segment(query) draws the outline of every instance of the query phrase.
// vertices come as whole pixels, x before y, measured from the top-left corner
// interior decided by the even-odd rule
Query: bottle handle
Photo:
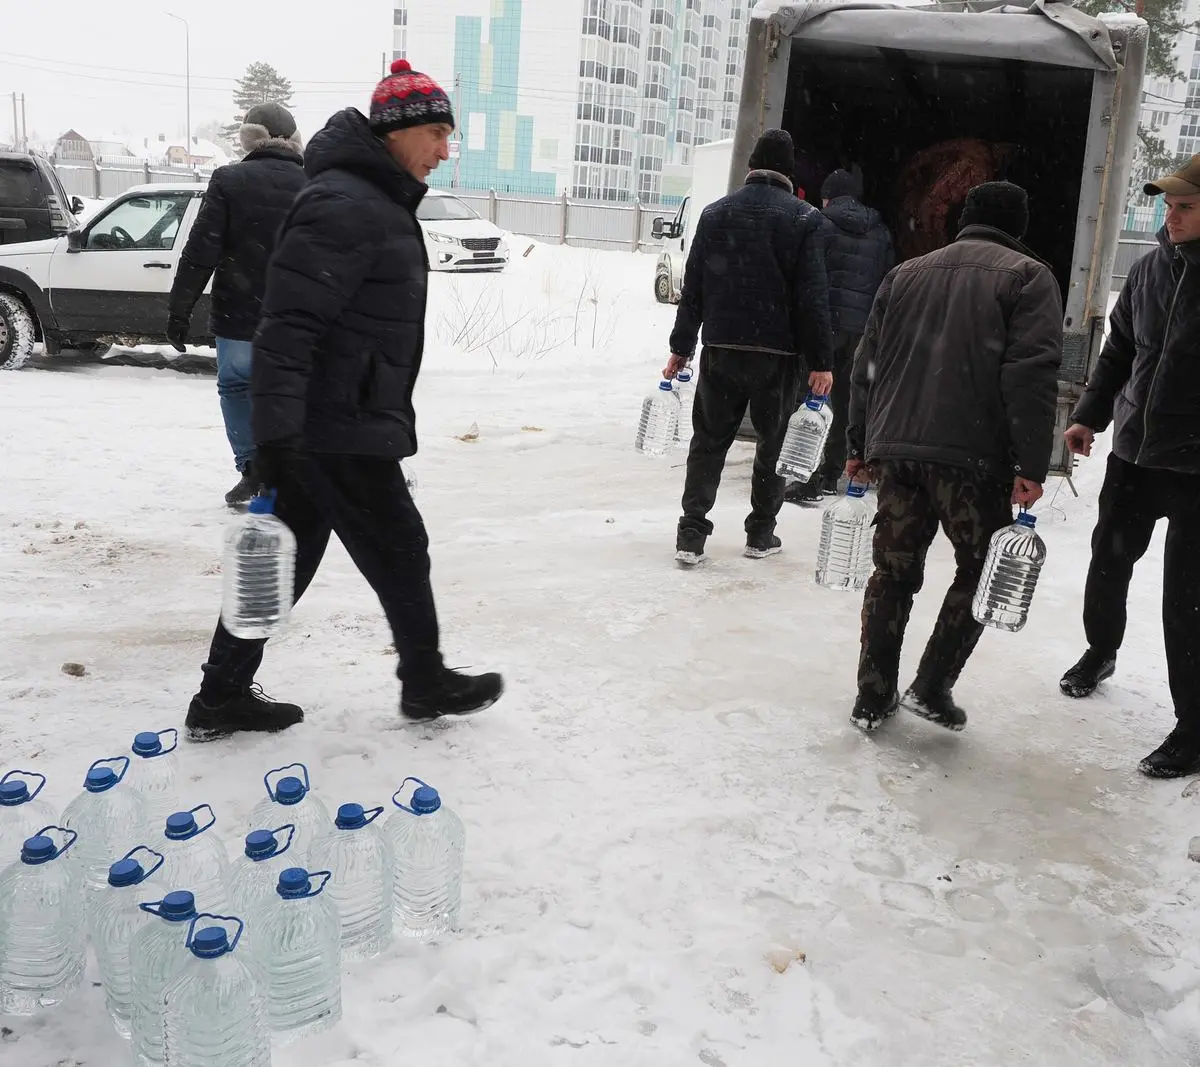
[[[117,782],[120,783],[129,769],[130,763],[129,757],[125,755],[121,755],[116,757],[98,759],[91,764],[88,769],[88,773],[97,768],[113,764],[121,764],[120,772],[117,775]],[[86,774],[85,776],[85,788],[86,786]]]
[[[170,747],[163,747],[161,751],[149,758],[157,758],[168,754],[172,752],[177,748],[178,742],[178,730],[175,728],[168,728],[157,732],[157,737],[162,738],[169,733],[171,736],[171,742]]]
[[[310,791],[311,788],[308,769],[304,763],[294,763],[293,764],[271,770],[264,775],[264,783],[266,787],[269,798],[273,801],[277,801],[277,797],[270,781],[272,775],[281,775],[283,772],[299,768],[303,773],[303,780],[306,792]]]
[[[30,801],[36,798],[45,785],[47,780],[46,776],[38,772],[33,772],[16,769],[12,769],[0,778],[0,786],[14,776],[19,775],[29,778],[34,778],[39,779],[38,785],[27,797],[26,802]]]
[[[270,831],[278,846],[278,835],[285,830],[288,831],[286,843],[275,851],[270,858],[274,858],[288,851],[294,839],[296,828],[295,824],[285,824],[275,829]]]
[[[402,803],[398,798],[403,790],[406,783],[411,782],[416,783],[418,787],[430,788],[427,783],[413,776],[409,776],[402,780],[400,786],[392,797],[392,801],[395,806],[415,816],[417,813],[409,806]]]
[[[382,805],[374,808],[364,811],[364,825],[369,825],[381,815],[385,809]]]
[[[70,848],[76,843],[78,836],[77,832],[72,829],[59,826],[55,824],[50,824],[38,830],[33,836],[46,836],[46,832],[51,830],[63,835],[70,835],[70,838],[57,848],[51,859],[56,859],[60,857]]]
[[[122,859],[132,859],[137,852],[145,852],[157,858],[157,862],[147,870],[143,869],[142,877],[137,880],[134,884],[140,884],[148,879],[161,867],[164,862],[165,857],[160,853],[144,845],[139,845],[130,850]]]
[[[221,955],[232,953],[237,946],[244,931],[245,925],[241,919],[233,916],[223,916],[211,913],[199,913],[190,921],[184,947],[190,950],[192,948],[197,924],[201,919],[210,919],[225,923],[235,923],[238,929]]]
[[[210,804],[204,803],[188,810],[189,813],[194,815],[199,811],[207,810],[209,817],[208,822],[201,826],[198,821],[194,829],[185,834],[173,839],[178,840],[191,840],[208,830],[215,824],[215,813]]]
[[[309,891],[301,895],[306,898],[314,897],[321,894],[324,890],[332,877],[332,872],[327,870],[307,872],[310,882],[310,887]],[[319,877],[322,878],[321,884],[315,889],[311,889],[311,881]]]

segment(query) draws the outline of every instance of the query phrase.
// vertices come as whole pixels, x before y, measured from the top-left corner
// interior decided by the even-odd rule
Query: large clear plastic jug
[[[313,794],[308,769],[304,764],[297,763],[269,771],[263,776],[268,798],[259,802],[251,812],[249,830],[284,823],[295,826],[291,849],[291,865],[298,866],[308,863],[309,850],[315,837],[326,830],[330,822],[329,812],[319,797]],[[303,777],[285,774],[292,770],[299,770]]]
[[[851,482],[844,497],[823,510],[815,578],[818,585],[833,589],[860,590],[864,588],[872,572],[872,535],[875,510],[867,494],[867,487]]]
[[[1036,585],[1046,558],[1046,546],[1035,530],[1036,517],[1022,509],[1014,523],[993,535],[981,579],[972,602],[972,614],[980,624],[1011,632],[1019,631],[1025,624]]]
[[[289,528],[274,515],[274,490],[270,495],[255,496],[249,503],[247,513],[231,524],[226,537],[226,549],[223,563],[224,593],[221,617],[226,630],[235,637],[246,639],[268,638],[283,632],[293,604],[296,540]]]
[[[86,937],[78,872],[61,858],[78,840],[74,831],[56,826],[47,826],[23,843],[19,858],[0,874],[0,1014],[33,1015],[41,1008],[59,1004],[79,986],[85,967]]]
[[[187,811],[172,813],[166,820],[163,835],[156,843],[166,858],[161,879],[164,885],[188,886],[199,901],[208,902],[203,906],[214,911],[226,910],[229,901],[229,873],[226,847],[214,831],[215,813],[209,804],[201,804]],[[196,820],[197,813],[207,813],[206,821]]]
[[[663,380],[655,391],[646,397],[643,402],[635,440],[635,449],[645,455],[663,456],[673,447],[677,435],[681,408],[679,396],[674,392],[671,381]]]
[[[810,393],[797,411],[791,416],[776,468],[776,474],[792,481],[807,482],[815,471],[821,466],[833,416],[826,397],[815,396]]]
[[[374,822],[384,810],[381,806],[367,811],[356,802],[340,805],[332,828],[314,842],[311,852],[314,864],[329,868],[332,876],[327,892],[337,905],[341,926],[341,942],[344,959],[369,958],[378,955],[391,942],[392,930],[393,857],[389,838]]]
[[[146,817],[151,826],[160,826],[168,816],[179,808],[175,789],[178,733],[174,727],[158,731],[142,731],[135,736],[132,747],[132,758],[128,776],[129,782],[143,798]]]
[[[17,860],[24,841],[35,835],[39,829],[52,825],[57,821],[58,813],[46,802],[38,797],[46,784],[46,777],[40,773],[13,769],[0,777],[0,870]]]
[[[394,930],[404,936],[425,940],[436,938],[455,929],[458,923],[465,844],[465,828],[457,815],[443,805],[438,791],[420,780],[412,777],[405,779],[392,799],[397,810],[391,814],[386,827],[391,840],[394,859],[393,892]],[[411,782],[417,785],[407,806],[401,799],[405,785]]]
[[[137,1063],[143,1067],[165,1064],[165,1051],[163,1043],[163,992],[187,960],[186,940],[189,925],[197,914],[194,895],[188,890],[177,890],[167,894],[162,900],[140,904],[139,909],[161,920],[150,923],[137,932],[132,940],[130,952],[133,980],[132,1049]]]
[[[675,446],[684,451],[689,447],[692,435],[692,411],[695,389],[692,370],[687,366],[679,371],[675,380],[675,386],[680,402],[680,411],[675,438]]]
[[[202,913],[193,920],[185,943],[189,956],[163,993],[164,1042],[169,1067],[270,1067],[271,1051],[264,995],[254,969],[234,954],[245,926],[240,919]],[[232,938],[223,924],[232,924],[235,929]]]
[[[86,890],[103,890],[110,865],[145,838],[147,827],[143,798],[124,780],[130,764],[129,756],[96,760],[87,771],[83,791],[63,810],[62,825],[78,832],[79,842],[72,850],[74,863],[82,872]]]

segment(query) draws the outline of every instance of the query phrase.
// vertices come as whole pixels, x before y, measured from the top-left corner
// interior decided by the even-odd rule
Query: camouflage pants
[[[870,701],[887,702],[897,694],[902,643],[916,593],[922,588],[926,555],[940,525],[954,548],[957,569],[917,671],[917,685],[952,688],[983,632],[971,613],[971,602],[982,572],[992,534],[1012,521],[1011,486],[990,475],[959,468],[912,461],[888,461],[881,464],[873,548],[874,572],[866,588],[862,611],[862,644],[858,675],[859,694]]]

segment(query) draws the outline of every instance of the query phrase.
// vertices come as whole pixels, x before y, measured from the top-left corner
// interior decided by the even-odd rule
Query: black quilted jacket
[[[689,358],[694,354],[700,329],[705,346],[765,352],[784,356],[801,355],[808,370],[832,370],[832,345],[827,278],[824,260],[823,219],[819,211],[797,199],[784,177],[768,171],[751,172],[744,188],[708,206],[701,215],[686,264],[681,301],[670,341],[671,353]]]
[[[334,115],[308,145],[305,164],[310,180],[293,204],[268,273],[263,315],[254,342],[252,382],[254,436],[257,444],[285,441],[318,452],[404,458],[417,450],[412,396],[422,357],[429,266],[415,212],[428,187],[398,167],[357,109],[351,108]]]
[[[829,281],[831,319],[834,332],[860,334],[864,331],[874,297],[881,283],[895,262],[891,235],[879,212],[864,205],[852,196],[834,198],[822,211],[828,222],[826,229],[826,265]]]

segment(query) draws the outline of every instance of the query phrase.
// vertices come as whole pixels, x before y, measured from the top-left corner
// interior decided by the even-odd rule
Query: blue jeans
[[[251,423],[251,403],[250,386],[253,342],[216,337],[217,365],[217,386],[227,437],[235,458],[235,464],[239,472],[244,472],[253,457],[254,445]]]

